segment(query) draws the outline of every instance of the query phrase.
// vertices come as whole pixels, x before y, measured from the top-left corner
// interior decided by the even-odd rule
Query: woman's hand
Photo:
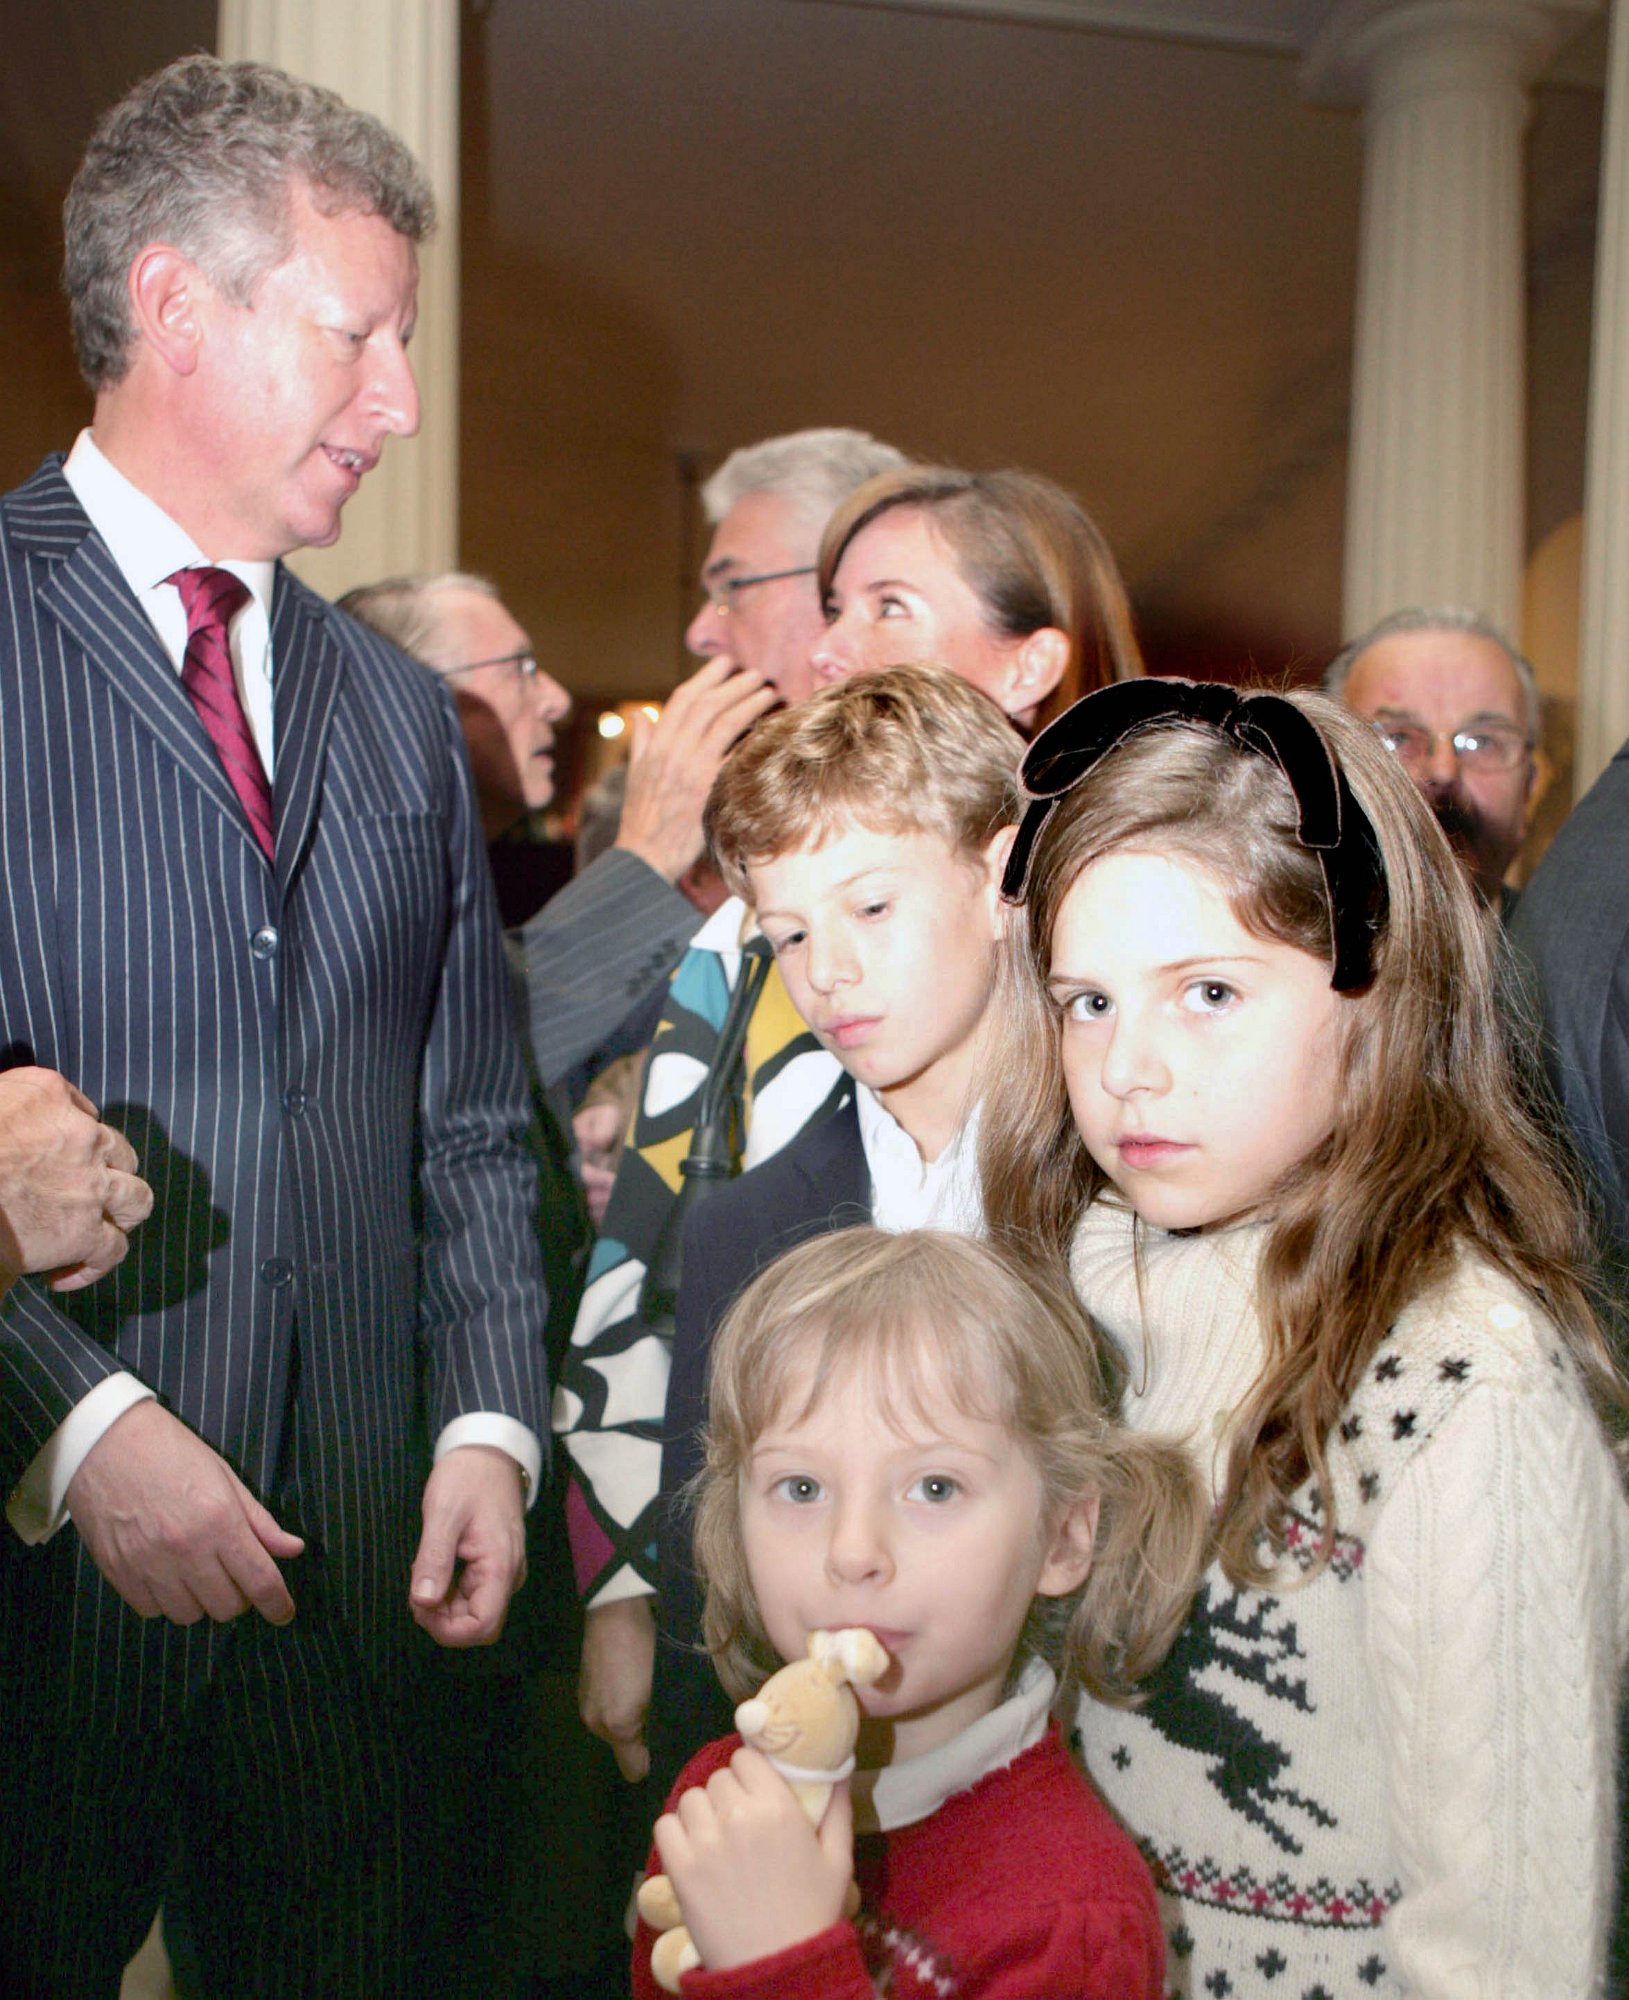
[[[841,1917],[853,1869],[852,1813],[846,1781],[836,1786],[818,1834],[788,1785],[760,1752],[744,1746],[702,1787],[691,1788],[655,1825],[655,1842],[704,1966],[717,1971],[768,1956],[821,1933]]]

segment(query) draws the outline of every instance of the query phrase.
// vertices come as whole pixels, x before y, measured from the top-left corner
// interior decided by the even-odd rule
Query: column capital
[[[1353,105],[1418,96],[1528,84],[1557,51],[1600,16],[1606,0],[1334,0],[1308,49],[1302,65],[1302,90],[1315,101]]]

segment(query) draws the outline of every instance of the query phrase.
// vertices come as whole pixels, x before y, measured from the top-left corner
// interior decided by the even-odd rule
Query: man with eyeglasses
[[[555,1421],[573,1463],[568,1512],[578,1584],[587,1608],[580,1693],[583,1720],[611,1746],[624,1776],[637,1782],[649,1767],[642,1733],[652,1680],[655,1515],[668,1356],[639,1317],[640,1283],[672,1206],[696,1109],[718,1041],[725,1002],[740,973],[746,912],[733,897],[696,933],[669,987],[664,1015],[646,1067],[631,1141],[624,1149],[556,1396]],[[687,645],[715,670],[729,661],[762,674],[789,707],[815,691],[811,655],[825,626],[814,577],[821,534],[833,510],[867,479],[905,464],[904,454],[855,429],[812,429],[764,440],[731,453],[701,491],[713,535],[701,572],[703,602],[687,630]],[[828,1109],[843,1072],[807,1032],[773,974],[755,1006],[745,1048],[754,1121],[747,1161],[785,1142]],[[641,1858],[658,1798],[634,1811]]]
[[[1351,643],[1334,658],[1324,676],[1324,689],[1373,723],[1430,804],[1476,890],[1505,919],[1515,908],[1516,893],[1503,882],[1525,838],[1537,791],[1538,770],[1534,755],[1540,725],[1540,700],[1533,668],[1491,621],[1468,611],[1410,609],[1390,615]]]
[[[557,895],[518,934],[525,956],[533,1056],[544,1085],[555,1087],[590,1056],[628,1053],[644,1044],[655,1024],[654,1004],[696,926],[696,908],[674,885],[702,852],[701,807],[723,754],[777,699],[761,675],[726,658],[709,664],[674,691],[656,724],[636,723],[621,821],[614,846]],[[437,576],[391,579],[352,590],[341,607],[441,675],[452,691],[465,738],[485,837],[489,843],[554,798],[554,729],[572,707],[569,692],[539,665],[528,636],[486,578],[451,571]],[[635,1015],[649,1015],[625,1038],[612,1034]]]
[[[567,715],[572,701],[564,688],[540,667],[527,636],[487,580],[458,572],[435,577],[394,579],[351,591],[340,606],[446,678],[453,693],[469,754],[484,835],[489,844],[527,814],[545,807],[554,793],[553,725]]]
[[[703,508],[714,533],[700,576],[704,600],[685,634],[690,651],[707,660],[726,656],[763,674],[789,707],[807,698],[814,686],[810,655],[825,626],[814,578],[821,531],[837,504],[868,478],[904,463],[903,455],[858,430],[808,430],[766,440],[733,452],[702,489]]]

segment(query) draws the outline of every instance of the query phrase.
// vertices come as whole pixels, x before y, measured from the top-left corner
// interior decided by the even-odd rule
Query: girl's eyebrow
[[[1158,965],[1154,970],[1160,974],[1180,973],[1201,966],[1259,965],[1265,962],[1260,955],[1246,952],[1230,953],[1207,953],[1194,954]],[[1052,986],[1090,983],[1093,975],[1054,970],[1048,974],[1047,985]]]
[[[902,1436],[896,1445],[875,1455],[882,1463],[897,1459],[954,1456],[995,1464],[997,1456],[971,1441],[951,1438],[937,1434],[929,1437]],[[750,1446],[746,1457],[749,1463],[783,1457],[799,1461],[812,1457],[813,1452],[798,1441],[786,1441],[770,1438]]]

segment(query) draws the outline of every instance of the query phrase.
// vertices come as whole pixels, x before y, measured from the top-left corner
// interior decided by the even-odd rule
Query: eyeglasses
[[[1513,725],[1492,723],[1462,727],[1447,736],[1458,762],[1468,771],[1490,773],[1513,770],[1532,748],[1525,734]],[[1387,747],[1410,772],[1428,765],[1444,736],[1415,723],[1390,724],[1377,722],[1374,727]]]
[[[521,680],[529,680],[539,672],[539,664],[534,654],[528,649],[516,652],[439,669],[445,675],[461,674],[492,666],[511,666]]]
[[[721,616],[730,616],[737,608],[737,600],[740,593],[766,583],[795,577],[815,575],[816,565],[804,565],[771,572],[727,577],[711,584],[703,582],[703,593],[714,611]]]

